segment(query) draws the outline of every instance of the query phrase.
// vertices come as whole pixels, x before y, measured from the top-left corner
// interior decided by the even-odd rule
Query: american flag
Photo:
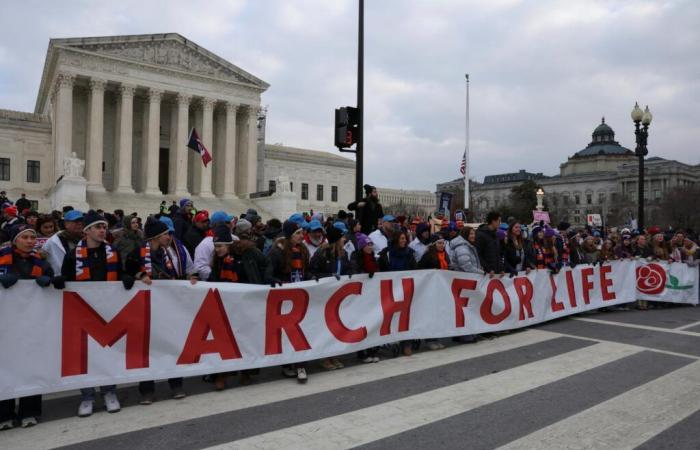
[[[212,161],[211,155],[207,149],[202,142],[195,128],[192,128],[190,135],[188,140],[187,147],[200,154],[204,165],[206,168],[208,163]]]
[[[460,171],[462,175],[465,175],[466,171],[466,151],[465,149],[461,163],[460,167]]]

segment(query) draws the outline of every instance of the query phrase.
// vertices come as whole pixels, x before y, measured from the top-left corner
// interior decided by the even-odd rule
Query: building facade
[[[603,118],[601,124],[593,131],[592,140],[587,147],[577,152],[560,165],[560,173],[553,176],[546,176],[541,173],[531,173],[521,170],[515,173],[486,176],[483,183],[470,182],[470,200],[473,212],[477,220],[483,220],[487,212],[506,204],[513,188],[531,179],[545,191],[544,203],[555,220],[564,220],[577,225],[585,224],[587,214],[600,214],[607,223],[616,224],[628,223],[637,216],[638,159],[631,150],[623,147],[615,140],[615,133]],[[644,192],[646,204],[645,212],[652,219],[664,194],[672,188],[700,184],[700,165],[692,165],[656,157],[645,159],[645,181]],[[458,192],[463,179],[437,185],[437,191]]]

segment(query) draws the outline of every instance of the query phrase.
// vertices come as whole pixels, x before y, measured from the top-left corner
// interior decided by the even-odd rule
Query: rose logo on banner
[[[637,286],[637,290],[643,294],[652,295],[656,295],[662,293],[666,284],[666,273],[664,269],[661,265],[652,263],[636,268]]]

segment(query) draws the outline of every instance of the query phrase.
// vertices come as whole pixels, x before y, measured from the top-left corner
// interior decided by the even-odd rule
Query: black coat
[[[521,261],[518,256],[517,249],[510,239],[503,250],[504,260],[504,270],[509,273],[515,273],[517,266]],[[534,269],[536,268],[531,244],[528,240],[524,240],[522,249],[523,255],[523,265],[522,269],[528,268]]]
[[[391,266],[391,247],[388,247],[380,252],[378,261],[379,267],[382,272],[392,271]],[[415,253],[413,249],[407,247],[407,254],[404,260],[404,264],[401,268],[396,270],[416,270],[418,265],[418,264],[415,258]]]
[[[185,235],[191,226],[191,218],[185,214],[184,210],[178,209],[174,214],[172,219],[175,231],[174,232],[175,236],[181,241],[183,241]]]
[[[491,230],[485,223],[476,230],[476,247],[483,270],[487,273],[492,272],[499,273],[504,270],[501,257],[501,246],[496,234],[496,230]]]
[[[313,276],[319,278],[334,276],[337,271],[337,261],[340,260],[340,275],[348,275],[353,273],[351,264],[346,255],[336,259],[332,254],[330,246],[324,248],[320,248],[315,252],[310,261],[310,271]]]
[[[103,244],[96,248],[88,249],[88,257],[91,261],[90,270],[90,281],[107,281],[106,246]],[[76,281],[76,264],[75,251],[71,251],[65,255],[61,271],[62,276],[68,281]],[[121,280],[122,270],[122,265],[117,251],[113,250],[117,256],[117,277]]]
[[[348,205],[348,209],[352,211],[356,211],[357,219],[361,225],[362,233],[369,235],[373,231],[377,229],[378,225],[378,220],[384,217],[383,207],[378,201],[371,197],[366,197],[359,202],[364,202],[363,207],[358,207],[358,202],[353,202]]]
[[[441,269],[439,260],[437,254],[437,250],[433,251],[429,248],[423,255],[418,263],[418,269]],[[446,252],[445,257],[449,267],[450,261],[449,256]]]
[[[196,226],[191,226],[187,231],[182,242],[186,249],[189,251],[190,255],[194,255],[196,247],[199,245],[206,235],[206,231],[198,229]]]
[[[257,247],[255,242],[249,240],[243,239],[239,241],[235,241],[232,245],[232,254],[234,258],[234,265],[240,282],[252,284],[269,284],[272,280],[272,266],[269,260]]]

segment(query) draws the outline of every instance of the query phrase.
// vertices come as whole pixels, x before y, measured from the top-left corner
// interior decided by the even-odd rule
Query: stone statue
[[[63,173],[64,177],[69,178],[82,178],[83,173],[85,165],[85,161],[78,158],[75,152],[72,152],[70,157],[64,159],[63,164]]]
[[[280,175],[280,176],[276,178],[276,192],[279,193],[283,193],[292,192],[289,177],[285,175]]]

